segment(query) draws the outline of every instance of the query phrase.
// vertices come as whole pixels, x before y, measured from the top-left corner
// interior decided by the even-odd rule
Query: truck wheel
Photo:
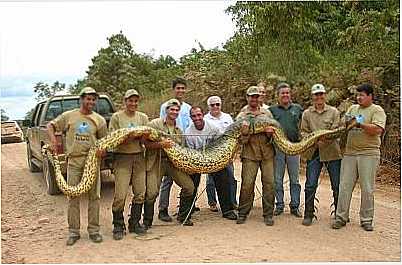
[[[39,172],[41,171],[39,167],[35,164],[32,161],[32,153],[29,142],[27,144],[27,159],[28,167],[31,172]]]
[[[56,182],[54,170],[53,166],[49,160],[45,157],[43,160],[43,172],[44,178],[46,182],[47,189],[47,193],[50,195],[55,195],[60,193],[60,191],[58,187]]]

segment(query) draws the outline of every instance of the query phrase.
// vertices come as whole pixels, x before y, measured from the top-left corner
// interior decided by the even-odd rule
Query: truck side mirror
[[[25,127],[31,127],[32,123],[31,125],[31,120],[27,119],[28,120],[23,120],[22,125]]]

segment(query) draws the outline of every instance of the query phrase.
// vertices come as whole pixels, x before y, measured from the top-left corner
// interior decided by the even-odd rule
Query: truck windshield
[[[51,101],[49,105],[47,112],[45,116],[45,121],[50,121],[54,119],[59,115],[66,111],[71,110],[77,108],[79,108],[79,99],[66,99],[60,100],[62,99],[58,100]],[[112,107],[110,103],[107,99],[103,98],[99,98],[96,105],[94,110],[101,115],[105,115],[113,113],[113,111]]]

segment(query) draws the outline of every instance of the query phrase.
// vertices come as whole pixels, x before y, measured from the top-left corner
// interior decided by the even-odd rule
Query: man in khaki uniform
[[[339,189],[339,183],[341,160],[342,157],[338,140],[330,140],[328,141],[318,141],[317,145],[312,148],[306,155],[307,163],[306,171],[305,194],[305,204],[304,219],[302,224],[307,226],[311,225],[314,215],[314,201],[319,178],[323,165],[327,168],[330,178],[334,201],[335,211],[336,212]],[[323,129],[334,129],[338,127],[340,122],[340,112],[334,107],[327,105],[325,96],[326,94],[325,88],[321,83],[313,85],[311,90],[313,105],[303,112],[301,126],[301,134],[304,136],[312,132]]]
[[[386,115],[382,107],[373,103],[373,87],[368,84],[363,84],[357,87],[357,100],[358,104],[353,105],[348,109],[347,114],[356,117],[357,122],[359,123],[357,127],[349,131],[344,156],[342,160],[339,193],[338,205],[336,213],[336,218],[332,226],[333,229],[338,229],[344,226],[349,219],[349,213],[351,198],[355,184],[358,178],[361,189],[360,224],[365,231],[373,231],[373,227],[372,223],[374,215],[374,186],[376,173],[380,160],[380,154],[381,136],[385,129],[386,119]]]
[[[127,189],[131,182],[133,197],[132,199],[128,229],[130,233],[143,234],[147,231],[140,225],[142,209],[145,197],[145,182],[146,178],[145,151],[142,138],[133,138],[128,140],[114,150],[114,163],[115,187],[114,198],[112,207],[113,221],[113,237],[116,241],[122,239],[125,231],[124,213],[125,202],[127,194]],[[138,104],[140,99],[139,93],[134,88],[126,91],[124,98],[125,109],[114,113],[110,121],[109,128],[110,132],[123,128],[133,128],[137,126],[144,126],[148,124],[148,116],[141,112],[137,111]]]
[[[254,191],[256,176],[259,168],[261,170],[262,194],[263,215],[265,224],[271,226],[274,224],[273,218],[274,202],[274,179],[273,164],[274,152],[273,147],[270,143],[272,132],[272,128],[267,128],[264,133],[256,134],[249,134],[249,123],[244,120],[241,131],[242,134],[241,139],[242,144],[241,159],[242,159],[241,186],[238,211],[238,217],[237,224],[244,224],[253,204],[254,196]],[[238,119],[250,116],[254,117],[267,116],[273,119],[271,112],[260,107],[258,99],[260,95],[258,86],[251,86],[247,91],[247,98],[248,104],[245,110],[240,112],[236,118]]]
[[[192,180],[189,175],[175,168],[168,158],[165,152],[160,148],[172,146],[172,140],[167,139],[159,143],[146,142],[147,154],[146,158],[147,164],[146,163],[147,176],[146,185],[147,185],[143,220],[144,225],[147,229],[152,226],[154,211],[154,204],[159,192],[159,190],[163,176],[170,176],[181,189],[180,196],[179,211],[177,220],[187,226],[192,226],[191,213],[189,213],[192,203],[192,197],[194,190],[194,185]],[[182,135],[182,131],[177,127],[176,119],[180,111],[180,102],[176,99],[171,99],[165,103],[166,105],[166,117],[152,120],[148,125],[149,126],[169,134],[176,143],[180,144],[184,144],[184,140]],[[189,215],[186,221],[185,220],[188,214]]]
[[[56,152],[58,143],[55,136],[55,131],[66,131],[67,165],[67,183],[70,185],[76,185],[80,182],[83,172],[87,154],[90,148],[95,144],[96,140],[104,137],[107,133],[107,125],[105,119],[100,115],[92,111],[97,101],[98,95],[94,88],[86,87],[80,93],[80,108],[65,112],[52,121],[48,123],[47,127],[53,151]],[[102,242],[102,237],[99,231],[100,189],[99,164],[98,167],[97,178],[93,186],[88,193],[88,231],[89,237],[92,241],[97,243]],[[73,245],[80,237],[80,197],[68,198],[68,214],[69,236],[67,241],[67,245]],[[104,156],[105,151],[98,151],[98,156]]]

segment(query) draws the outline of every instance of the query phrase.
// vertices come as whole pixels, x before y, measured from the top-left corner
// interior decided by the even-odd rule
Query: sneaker
[[[313,218],[308,216],[305,216],[303,220],[302,225],[307,226],[313,225],[312,224]]]
[[[103,240],[103,238],[101,234],[97,233],[95,234],[93,234],[89,235],[90,240],[95,243],[101,243]]]
[[[209,206],[209,210],[213,212],[218,212],[219,211],[216,205],[217,204],[212,204]]]
[[[236,222],[236,224],[244,224],[246,221],[246,217],[244,216],[239,216]]]
[[[294,208],[296,209],[291,209],[291,215],[293,215],[298,218],[299,218],[303,217],[301,213],[298,208]]]
[[[224,218],[231,220],[237,220],[238,218],[235,212],[231,211],[229,212],[224,214],[223,217]]]
[[[163,209],[165,210],[160,210],[158,216],[158,218],[162,221],[167,222],[171,222],[173,221],[171,217],[169,215],[167,209]]]
[[[365,223],[361,224],[362,228],[366,231],[372,231],[374,230],[372,224],[370,223]]]
[[[66,243],[67,246],[71,246],[75,244],[80,238],[80,236],[78,235],[70,235]]]
[[[264,218],[264,223],[268,226],[273,226],[274,224],[274,220],[271,218],[273,217],[267,216],[265,217]]]
[[[336,219],[332,225],[332,228],[335,229],[339,229],[346,225],[346,223],[340,219]]]
[[[284,210],[280,208],[276,208],[274,211],[274,216],[278,216],[282,214],[284,211]]]

